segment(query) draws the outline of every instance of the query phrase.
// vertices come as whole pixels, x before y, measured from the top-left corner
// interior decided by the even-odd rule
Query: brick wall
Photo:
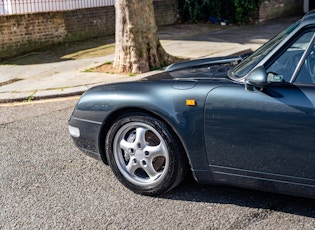
[[[64,23],[67,34],[65,40],[70,41],[74,41],[81,40],[108,35],[115,34],[115,11],[114,6],[108,6],[106,7],[97,8],[89,9],[84,9],[71,11],[67,11],[63,12]]]
[[[260,22],[264,21],[283,16],[288,16],[303,13],[303,0],[266,0],[264,1],[263,1],[260,7],[258,14],[259,22]]]
[[[65,29],[64,21],[61,14],[55,13],[48,13],[44,14],[40,13],[40,14],[19,15],[11,16],[4,16],[0,17],[0,58],[14,56],[24,52],[30,51],[42,46],[60,42],[64,39],[67,33]]]
[[[39,13],[20,15],[0,16],[0,59],[10,57],[29,52],[54,44],[65,42],[82,40],[102,36],[111,35],[115,33],[115,13],[114,6],[102,7],[59,12],[43,13]],[[157,26],[173,24],[177,21],[178,0],[167,0],[165,1],[154,1],[154,3]]]
[[[173,24],[177,21],[179,16],[178,7],[178,0],[167,0],[163,1],[154,1],[155,12],[156,22],[158,26],[164,25],[168,25]]]

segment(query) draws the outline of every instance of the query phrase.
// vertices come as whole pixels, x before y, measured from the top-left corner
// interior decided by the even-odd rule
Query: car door
[[[288,49],[267,65],[267,72],[272,74],[281,76],[288,81],[293,78],[295,82],[271,84],[262,89],[247,90],[241,85],[219,87],[211,91],[206,99],[205,112],[205,140],[209,165],[214,179],[219,182],[236,184],[245,186],[277,191],[298,193],[308,195],[313,193],[315,186],[315,106],[315,77],[309,81],[310,74],[305,61],[312,55],[308,45],[298,50],[296,44],[301,41],[301,37],[296,39]],[[295,59],[290,61],[294,68],[282,62],[289,58]],[[307,35],[309,39],[308,44],[314,37],[312,31],[311,36]],[[282,65],[285,69],[281,72]]]

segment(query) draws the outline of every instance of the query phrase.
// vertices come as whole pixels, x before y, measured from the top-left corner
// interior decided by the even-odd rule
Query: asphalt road
[[[179,187],[174,191],[161,197],[155,198],[137,195],[124,188],[115,178],[108,167],[77,150],[68,134],[67,123],[76,99],[11,106],[0,106],[0,141],[1,167],[0,198],[0,229],[256,229],[315,229],[315,200],[267,193],[230,187],[198,185],[190,177]]]

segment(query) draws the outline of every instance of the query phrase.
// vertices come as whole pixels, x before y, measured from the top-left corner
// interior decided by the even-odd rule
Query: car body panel
[[[206,80],[204,83],[188,80],[175,81],[173,80],[167,80],[156,82],[151,81],[131,82],[120,84],[113,84],[98,86],[91,89],[80,99],[70,120],[68,125],[75,126],[82,126],[84,130],[81,143],[76,142],[80,149],[88,153],[92,152],[99,156],[103,150],[100,144],[99,134],[102,126],[106,125],[108,117],[115,116],[116,112],[120,113],[131,109],[135,110],[148,111],[162,119],[172,128],[182,142],[186,152],[190,153],[188,157],[193,171],[197,174],[196,179],[200,182],[209,180],[209,174],[207,160],[205,153],[205,148],[203,128],[204,115],[204,107],[205,99],[210,91],[214,88],[220,85],[229,84],[230,81],[222,79],[210,84]],[[197,106],[186,106],[186,100],[195,100]],[[80,121],[81,125],[76,124]],[[198,176],[199,174],[204,176]]]
[[[185,69],[193,67],[203,66],[208,65],[206,66],[213,65],[219,65],[228,63],[232,63],[237,62],[244,58],[245,58],[251,54],[252,53],[248,53],[240,56],[236,56],[228,57],[230,56],[224,57],[208,58],[204,58],[176,63],[170,65],[164,70],[168,72],[177,70],[181,69]]]
[[[315,123],[314,104],[315,100],[314,89],[312,92],[295,87],[269,87],[264,91],[247,91],[239,87],[228,88],[222,87],[214,89],[208,97],[205,107],[205,133],[207,152],[210,167],[216,181],[229,182],[235,182],[235,178],[254,178],[258,179],[250,186],[255,187],[257,182],[269,181],[275,187],[290,183],[307,188],[309,192],[315,188],[315,145],[310,145],[315,137]]]

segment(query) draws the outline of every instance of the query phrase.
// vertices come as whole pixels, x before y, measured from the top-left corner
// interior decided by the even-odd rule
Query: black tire
[[[187,159],[179,141],[172,133],[162,121],[144,113],[128,113],[117,118],[109,130],[106,139],[106,156],[109,164],[115,175],[122,184],[134,192],[140,194],[152,196],[159,195],[172,189],[178,185],[184,178],[187,172]]]

